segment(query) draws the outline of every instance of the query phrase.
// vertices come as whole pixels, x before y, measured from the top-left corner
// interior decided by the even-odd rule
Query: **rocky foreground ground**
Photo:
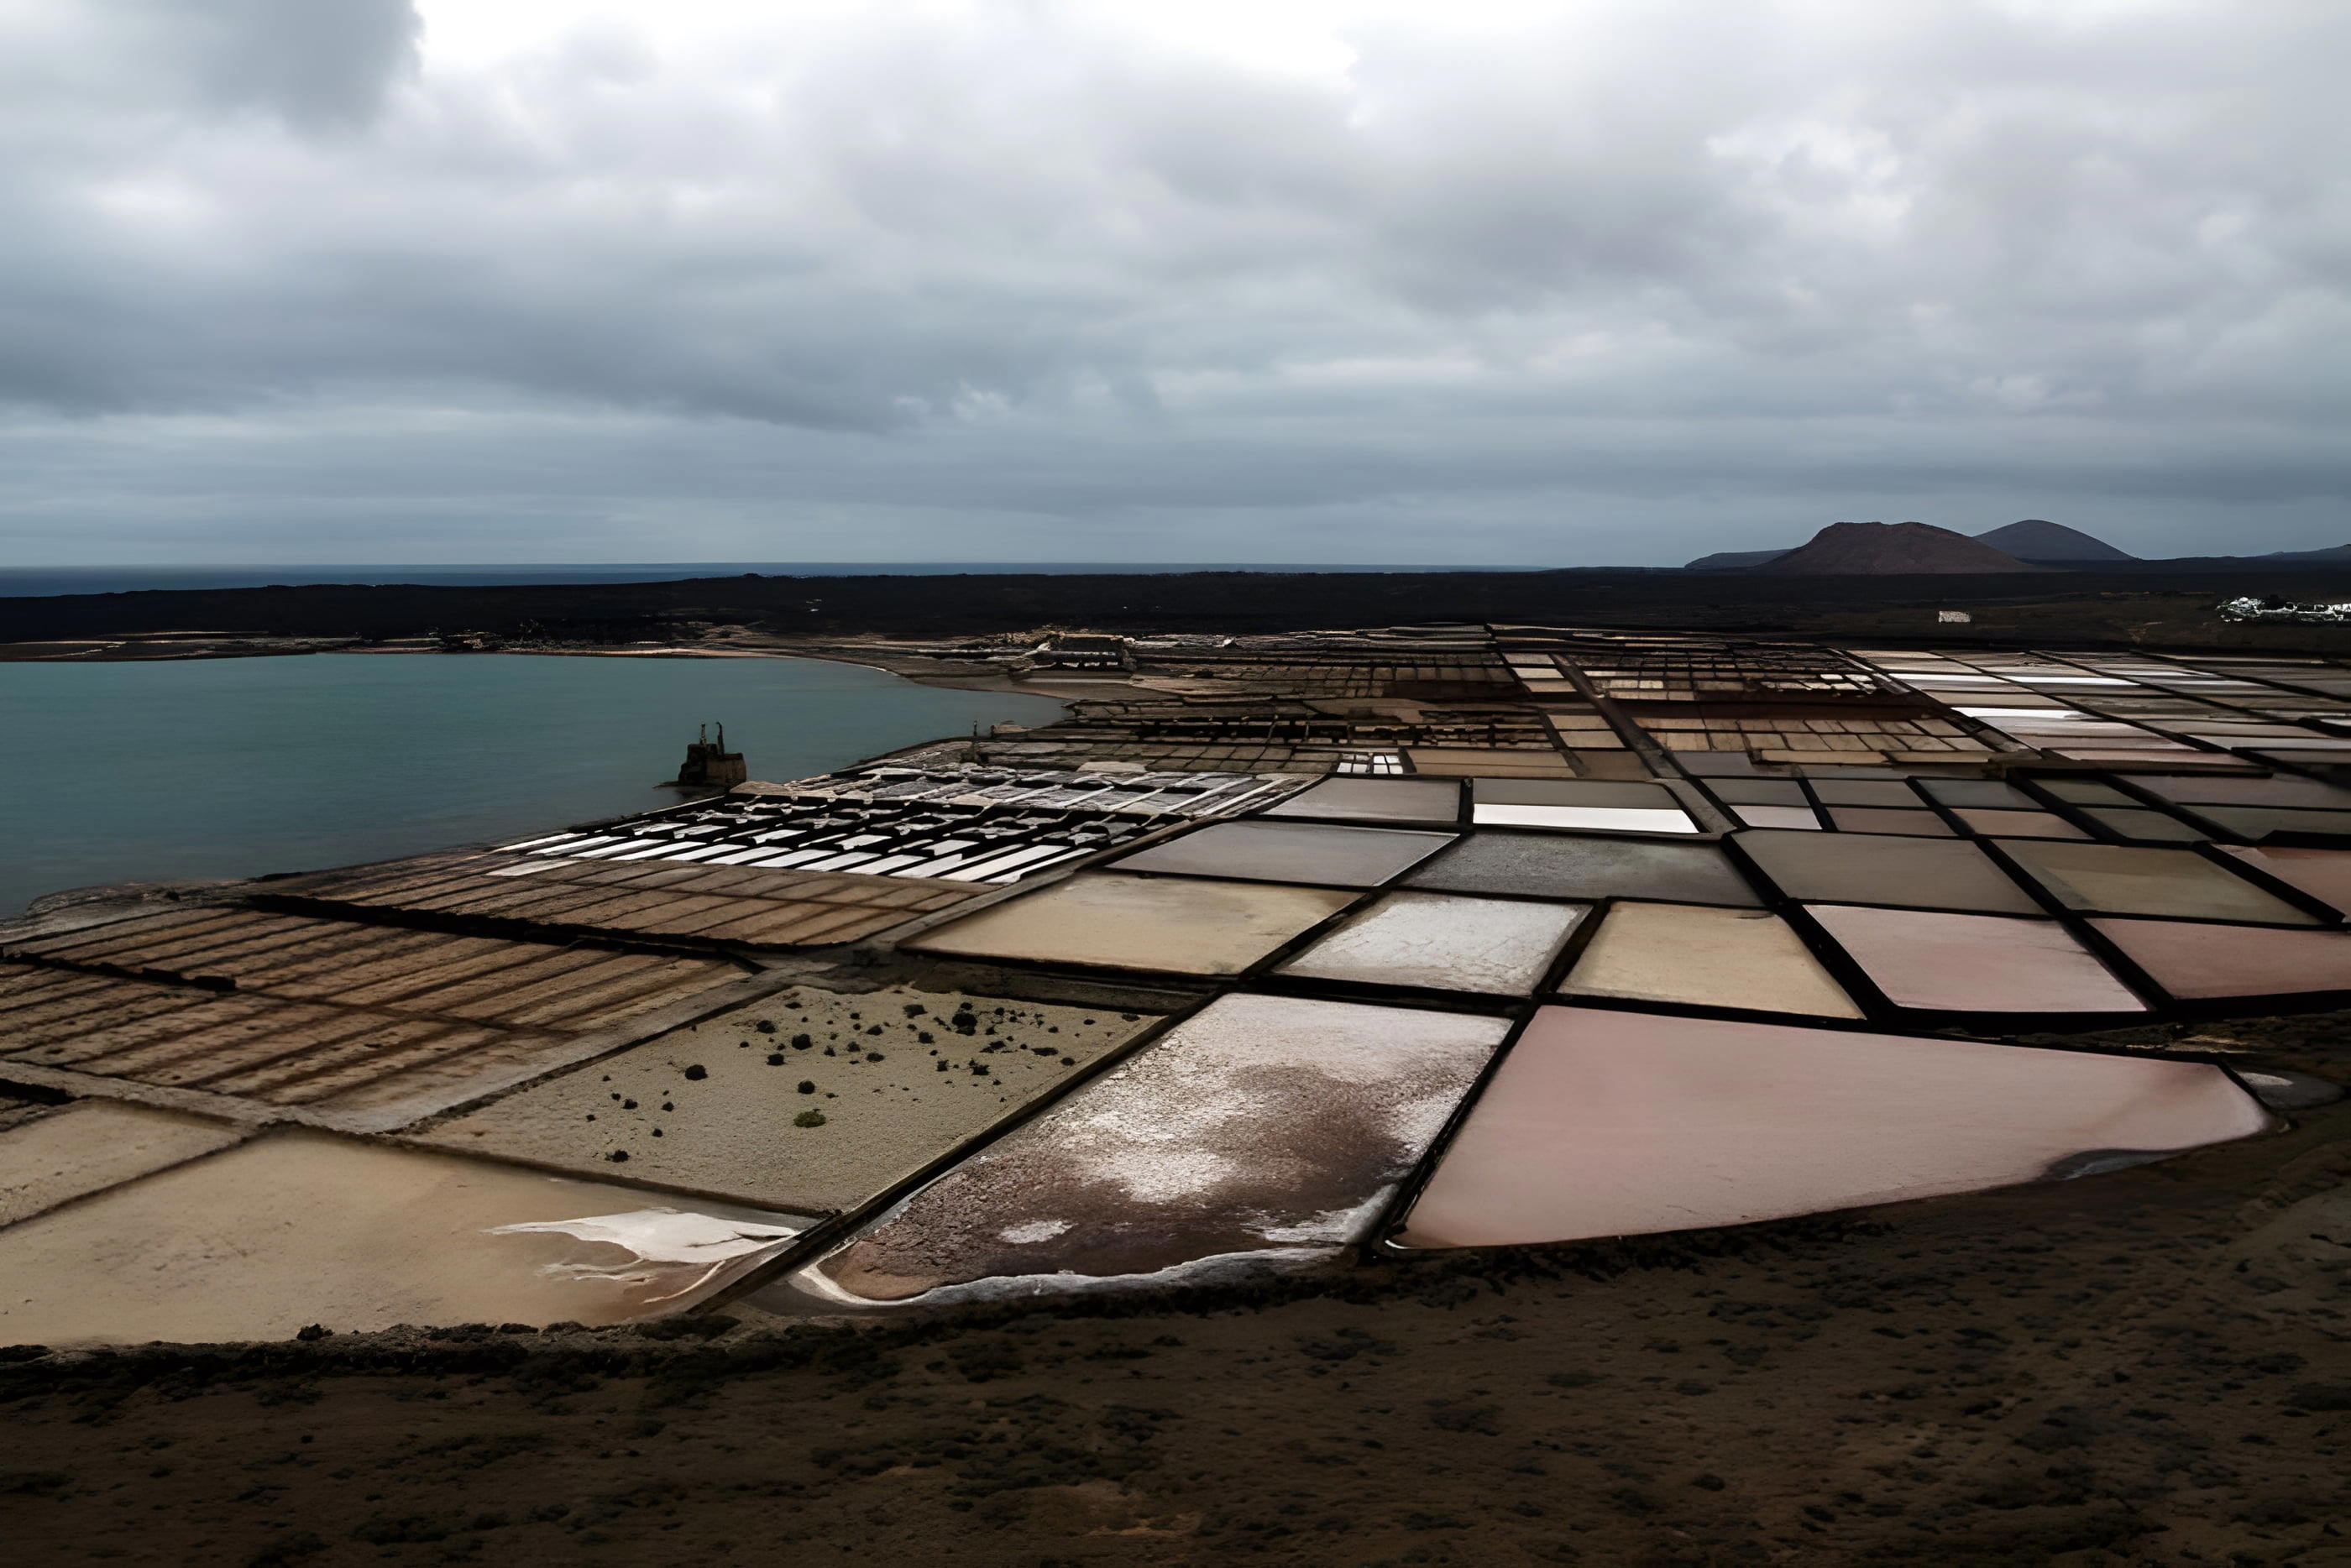
[[[862,1561],[1062,1568],[1079,1564],[1739,1564],[2351,1563],[2351,1107],[2338,1103],[2273,1136],[2095,1179],[1738,1231],[1366,1267],[1259,1292],[1081,1301],[822,1328],[744,1316],[592,1333],[466,1327],[256,1345],[16,1358],[0,1375],[0,1533],[10,1561],[239,1564],[483,1562],[607,1564]],[[2351,1076],[2351,1014],[2225,1025],[2266,1064]]]

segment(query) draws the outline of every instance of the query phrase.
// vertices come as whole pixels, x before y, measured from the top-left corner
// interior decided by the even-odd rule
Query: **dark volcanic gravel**
[[[458,587],[331,585],[0,599],[10,637],[32,640],[185,628],[303,636],[410,636],[452,627],[596,640],[666,635],[688,623],[763,624],[790,635],[893,632],[929,637],[1003,631],[1050,623],[1138,630],[1285,631],[1302,626],[1377,625],[1407,621],[1504,621],[1763,629],[2008,643],[2058,639],[2327,651],[2351,649],[2351,628],[2222,624],[2211,607],[2237,595],[2279,593],[2307,601],[2351,598],[2351,573],[2323,566],[2234,562],[2191,569],[2131,568],[2023,575],[1798,577],[1661,571],[1317,574],[1209,572],[1158,576],[732,577],[664,583]],[[1934,609],[1968,604],[1976,619],[1965,628],[1936,624]]]

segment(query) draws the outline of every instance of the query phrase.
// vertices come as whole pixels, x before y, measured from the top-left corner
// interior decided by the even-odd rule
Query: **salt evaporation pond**
[[[2216,1065],[2192,1061],[1568,1007],[1542,1008],[1503,1061],[1411,1209],[1399,1241],[1407,1249],[1531,1244],[1728,1225],[1998,1188],[2249,1137],[2271,1125],[2267,1111]]]
[[[0,1304],[0,1341],[54,1345],[281,1339],[313,1322],[338,1332],[380,1330],[399,1323],[619,1323],[689,1308],[778,1251],[813,1220],[485,1161],[364,1143],[308,1129],[288,1128],[125,1184],[0,1230],[0,1276],[11,1283]]]
[[[1217,1272],[1324,1263],[1364,1235],[1505,1036],[1504,1019],[1258,995],[1228,995],[921,1191],[855,1240],[799,1275],[799,1286],[818,1298],[863,1304],[1032,1293],[1111,1283],[1168,1283]]]

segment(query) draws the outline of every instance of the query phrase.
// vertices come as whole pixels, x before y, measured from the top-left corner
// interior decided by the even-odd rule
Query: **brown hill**
[[[2090,561],[2129,561],[2137,558],[2096,537],[2064,525],[2040,519],[2026,519],[1973,536],[2027,563],[2070,563]]]
[[[1773,575],[1977,575],[2041,571],[1994,547],[1952,531],[1915,522],[1895,524],[1839,522],[1824,527],[1807,544],[1754,569],[1757,573]]]

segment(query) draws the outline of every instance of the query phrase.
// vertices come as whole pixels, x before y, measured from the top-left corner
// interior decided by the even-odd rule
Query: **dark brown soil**
[[[1058,626],[1230,633],[1445,620],[1647,626],[1988,641],[2144,642],[2178,646],[2351,650],[2351,627],[2230,626],[2212,613],[2222,598],[2278,593],[2295,599],[2351,598],[2351,571],[2300,562],[2268,566],[2221,561],[2206,569],[2159,570],[2137,562],[2102,570],[1978,576],[1782,577],[1769,575],[1629,571],[1351,574],[1209,573],[1160,576],[737,577],[666,583],[457,587],[324,586],[0,599],[0,623],[14,644],[187,628],[298,638],[395,638],[466,628],[524,640],[591,643],[690,637],[711,625],[756,625],[787,637],[885,634],[934,638]],[[1976,615],[1971,627],[1938,626],[1934,611],[1963,605]],[[60,649],[23,646],[13,657],[53,657]]]
[[[11,1563],[253,1564],[375,1563],[1129,1564],[2336,1564],[2351,1563],[2351,1364],[2342,1245],[2299,1236],[2313,1204],[2339,1203],[2351,1166],[2351,1109],[2307,1113],[2285,1134],[2109,1176],[1834,1220],[1556,1251],[1458,1255],[1264,1293],[992,1311],[852,1331],[747,1321],[706,1343],[622,1330],[543,1335],[469,1329],[204,1351],[165,1349],[0,1367],[0,1537]],[[2271,1059],[2343,1073],[2343,1016],[2278,1023]]]

